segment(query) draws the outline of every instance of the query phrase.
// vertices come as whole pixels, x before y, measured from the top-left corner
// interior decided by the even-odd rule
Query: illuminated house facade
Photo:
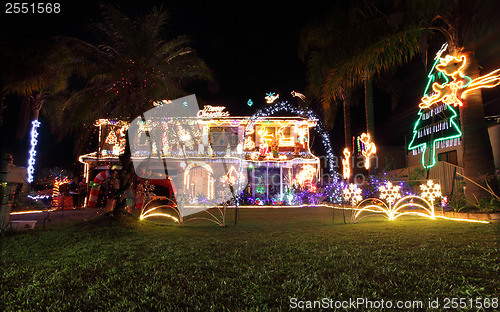
[[[196,117],[186,118],[161,118],[141,123],[129,129],[137,132],[130,143],[132,160],[149,164],[146,172],[136,166],[138,175],[151,179],[161,179],[165,171],[177,189],[193,198],[214,198],[221,184],[235,184],[238,178],[245,183],[243,189],[247,197],[257,200],[256,204],[273,201],[285,203],[286,194],[292,189],[293,185],[311,189],[318,181],[320,160],[310,152],[309,142],[310,128],[316,126],[316,121],[301,117],[263,117],[254,119],[246,117],[233,117],[223,111],[224,107],[206,106]],[[85,165],[84,175],[87,182],[91,180],[100,172],[113,165],[120,166],[119,155],[123,153],[125,148],[125,138],[129,124],[121,121],[99,120],[95,123],[99,130],[99,149],[95,152],[80,156],[79,160]],[[215,165],[224,163],[224,174],[214,169]],[[148,163],[148,158],[156,160]]]

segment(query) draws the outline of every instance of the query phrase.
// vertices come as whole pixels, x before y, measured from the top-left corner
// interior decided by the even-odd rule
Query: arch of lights
[[[331,183],[340,185],[339,186],[340,187],[332,188],[333,192],[332,196],[337,204],[342,202],[342,192],[340,184],[341,178],[335,167],[335,157],[332,148],[331,140],[324,124],[317,114],[312,109],[305,109],[290,103],[287,101],[281,101],[269,106],[265,106],[258,110],[254,115],[250,117],[248,126],[245,129],[244,138],[249,134],[248,129],[252,129],[256,121],[263,117],[268,117],[280,112],[286,112],[316,121],[316,131],[321,137],[321,141],[326,154],[326,160],[329,171]],[[242,169],[240,166],[240,172]]]

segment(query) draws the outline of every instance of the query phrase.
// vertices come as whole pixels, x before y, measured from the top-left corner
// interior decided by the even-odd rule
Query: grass
[[[7,234],[2,237],[0,256],[1,276],[0,311],[43,310],[58,311],[95,310],[106,311],[115,310],[226,311],[268,311],[288,310],[291,297],[307,300],[319,300],[325,297],[338,300],[363,297],[379,300],[424,300],[447,297],[470,298],[483,297],[498,298],[500,286],[499,224],[475,224],[440,220],[408,219],[392,222],[368,218],[357,224],[342,224],[340,211],[335,217],[336,224],[332,224],[331,210],[323,208],[308,209],[240,210],[238,224],[222,228],[208,222],[196,221],[179,226],[132,220],[117,222],[102,220],[65,226],[53,225],[46,230],[20,234]]]

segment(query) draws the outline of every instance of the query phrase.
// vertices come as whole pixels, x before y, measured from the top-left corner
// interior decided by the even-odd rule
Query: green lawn
[[[378,219],[364,219],[360,224],[341,224],[341,211],[336,216],[333,225],[331,211],[326,208],[255,210],[240,210],[240,218],[236,227],[230,219],[228,228],[221,228],[210,222],[194,221],[181,227],[168,223],[161,225],[146,221],[113,222],[104,220],[62,226],[58,224],[29,233],[4,235],[1,242],[0,267],[2,271],[0,299],[0,310],[12,311],[16,310],[94,310],[107,311],[111,310],[232,311],[258,310],[267,311],[288,310],[292,296],[302,300],[319,300],[326,297],[337,300],[364,297],[375,300],[424,300],[448,297],[468,298],[485,297],[500,298],[500,251],[499,242],[500,224],[481,224],[412,218],[389,222]]]

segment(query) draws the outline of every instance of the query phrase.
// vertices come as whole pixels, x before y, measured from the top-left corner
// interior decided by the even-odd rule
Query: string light
[[[230,116],[229,112],[224,111],[226,107],[224,106],[217,106],[205,105],[203,109],[198,111],[197,116],[197,117],[202,118],[215,118],[228,117]]]
[[[322,121],[316,113],[310,109],[306,109],[293,105],[286,101],[280,101],[271,106],[266,106],[258,110],[249,120],[249,125],[253,125],[259,118],[271,116],[283,111],[306,118],[309,124],[314,127],[319,135],[326,154],[326,163],[330,176],[330,182],[334,187],[331,188],[331,198],[336,203],[342,203],[342,193],[340,185],[340,177],[335,168],[335,155],[334,155],[330,138],[325,126]]]
[[[433,202],[437,197],[441,196],[441,186],[429,180],[425,184],[419,185],[422,191],[421,196],[409,195],[401,198],[400,186],[394,185],[390,182],[386,182],[386,184],[379,187],[380,193],[379,198],[368,198],[360,202],[355,209],[357,211],[353,219],[356,222],[366,217],[374,215],[383,214],[389,221],[393,221],[401,216],[408,215],[424,217],[434,220],[438,218],[454,221],[458,221],[482,223],[489,223],[489,221],[456,218],[452,218],[441,216],[436,216],[435,213]]]
[[[435,198],[437,198],[442,196],[441,190],[441,186],[438,184],[434,184],[433,180],[428,180],[426,184],[419,185],[422,192],[421,196],[424,198],[429,199],[430,203],[434,203]]]
[[[453,79],[451,83],[447,82],[440,84],[435,82],[431,85],[435,93],[430,96],[425,95],[423,96],[419,105],[420,108],[428,108],[434,104],[441,101],[446,104],[453,104],[455,107],[464,105],[457,97],[457,91],[465,87],[470,83],[471,79],[463,74],[462,71],[466,63],[466,59],[463,55],[458,58],[448,55],[444,58],[440,58],[439,63],[435,67],[438,71]]]
[[[190,185],[190,171],[195,167],[201,167],[205,169],[208,173],[207,194],[208,199],[212,199],[214,195],[214,182],[212,177],[213,173],[213,171],[212,167],[208,164],[204,162],[192,162],[192,163],[188,165],[185,169],[184,174],[184,185],[186,189],[186,191],[189,191]]]
[[[344,157],[342,160],[343,172],[343,178],[345,179],[349,179],[351,175],[350,160],[351,155],[350,151],[346,148],[345,147],[343,151]]]
[[[305,99],[305,95],[301,93],[293,91],[291,91],[292,96],[295,97],[299,97],[303,102]]]
[[[29,156],[27,172],[28,173],[27,182],[29,183],[33,182],[34,178],[34,170],[35,172],[34,166],[36,161],[35,156],[36,158],[36,147],[38,142],[37,138],[39,134],[37,130],[41,123],[37,120],[33,120],[32,123],[31,136],[30,145],[31,143],[31,148],[29,152]]]
[[[266,102],[266,103],[271,104],[279,98],[279,94],[277,94],[274,92],[269,92],[271,93],[266,93],[266,98],[265,96]]]
[[[455,101],[459,101],[456,95],[459,90],[455,88],[459,85],[456,81],[453,87],[455,90],[446,87],[450,85],[445,68],[447,63],[453,60],[459,61],[463,58],[454,58],[450,56],[441,59],[442,53],[448,48],[445,43],[437,53],[435,58],[435,62],[428,75],[428,81],[420,108],[418,113],[419,117],[413,128],[413,136],[407,149],[414,152],[422,152],[421,160],[422,166],[427,169],[432,167],[437,163],[436,156],[436,150],[441,143],[460,138],[463,134],[455,120],[458,115],[451,104]],[[451,76],[457,78],[461,83],[471,80],[456,69],[454,72],[450,72]],[[428,90],[432,83],[432,90],[444,88],[443,92],[427,95]],[[447,97],[445,104],[442,100],[442,105],[433,106],[438,98],[443,99]],[[439,76],[445,81],[441,84],[434,82]],[[464,62],[457,65],[449,64],[456,68],[463,68]],[[441,119],[437,123],[434,119],[437,117]],[[456,105],[461,105],[461,103],[456,102]]]
[[[356,184],[352,183],[347,186],[347,187],[343,189],[343,198],[345,202],[349,202],[352,206],[354,206],[359,202],[362,200],[362,191]]]

